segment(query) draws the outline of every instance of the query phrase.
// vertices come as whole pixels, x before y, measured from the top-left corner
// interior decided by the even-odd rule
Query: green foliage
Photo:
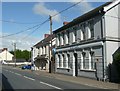
[[[118,73],[119,73],[119,77],[120,75],[120,52],[119,52],[115,54],[114,63],[116,65]]]
[[[27,62],[29,60],[31,56],[31,52],[26,50],[22,50],[24,51],[17,49],[16,52],[16,59],[25,59]],[[10,54],[11,52],[14,56],[14,51],[10,51]]]

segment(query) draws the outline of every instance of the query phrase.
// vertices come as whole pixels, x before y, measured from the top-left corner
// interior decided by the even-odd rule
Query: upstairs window
[[[90,38],[94,38],[94,20],[93,19],[89,21],[88,24],[88,28],[90,32],[89,37]]]
[[[70,41],[70,36],[69,33],[70,35],[69,31],[67,32],[68,44]]]
[[[61,33],[60,38],[60,45],[63,45],[63,35]]]
[[[75,32],[72,32],[72,37],[73,41],[71,42],[75,42]]]
[[[85,25],[86,27],[85,23],[81,25],[81,40],[86,40],[86,29]]]
[[[60,44],[60,35],[58,33],[56,41],[57,46],[61,45]]]
[[[76,41],[77,37],[76,29],[78,28],[74,27],[72,29],[72,42],[74,43]]]
[[[65,35],[65,44],[68,44],[68,35],[69,37],[68,31]]]

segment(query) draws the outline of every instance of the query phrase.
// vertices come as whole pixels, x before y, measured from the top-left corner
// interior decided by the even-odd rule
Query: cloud
[[[84,14],[85,13],[95,8],[86,0],[83,0],[83,3],[82,0],[70,0],[72,4],[73,3],[80,2],[80,1],[82,2],[77,5],[78,7],[76,8],[80,10],[80,13]]]
[[[24,39],[22,38],[26,35],[20,34],[22,35],[18,35],[4,38],[1,39],[2,43],[1,41],[0,46],[1,48],[6,47],[10,50],[13,50],[13,43],[15,42],[16,43],[16,47],[17,49],[26,50],[30,50],[32,46],[36,44],[36,43],[40,41],[40,40],[41,39],[30,36],[28,38]],[[4,32],[3,35],[5,35]]]
[[[45,3],[38,3],[34,5],[33,10],[35,14],[44,15],[48,16],[51,15],[51,16],[57,14],[58,13],[58,11],[54,9],[55,10],[49,9],[45,6]],[[53,20],[58,22],[61,21],[61,15],[59,15],[61,14],[57,15],[54,17],[53,16]]]

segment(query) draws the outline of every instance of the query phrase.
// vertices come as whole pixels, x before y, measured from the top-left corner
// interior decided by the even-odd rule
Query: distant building
[[[56,42],[56,52],[55,56],[56,70],[57,73],[61,73],[70,75],[75,76],[80,76],[97,79],[106,80],[104,79],[109,79],[108,76],[107,68],[109,64],[113,62],[112,54],[120,47],[120,2],[119,0],[115,0],[112,2],[108,2],[101,6],[77,18],[61,27],[53,32],[55,34]]]
[[[14,59],[13,58],[14,55],[10,53],[7,49],[8,48],[2,48],[4,49],[0,49],[0,61],[10,62]]]
[[[52,54],[51,55],[51,50],[49,49],[55,47],[55,40],[54,35],[45,34],[44,37],[44,39],[39,42],[32,47],[32,64],[36,64],[34,65],[36,66],[38,70],[44,70],[49,71],[49,60]],[[51,40],[52,38],[52,47],[51,46],[50,42]]]

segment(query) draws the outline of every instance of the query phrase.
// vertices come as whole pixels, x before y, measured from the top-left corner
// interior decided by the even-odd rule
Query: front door
[[[75,61],[75,76],[78,76],[78,62],[77,57],[77,53],[74,53]]]

